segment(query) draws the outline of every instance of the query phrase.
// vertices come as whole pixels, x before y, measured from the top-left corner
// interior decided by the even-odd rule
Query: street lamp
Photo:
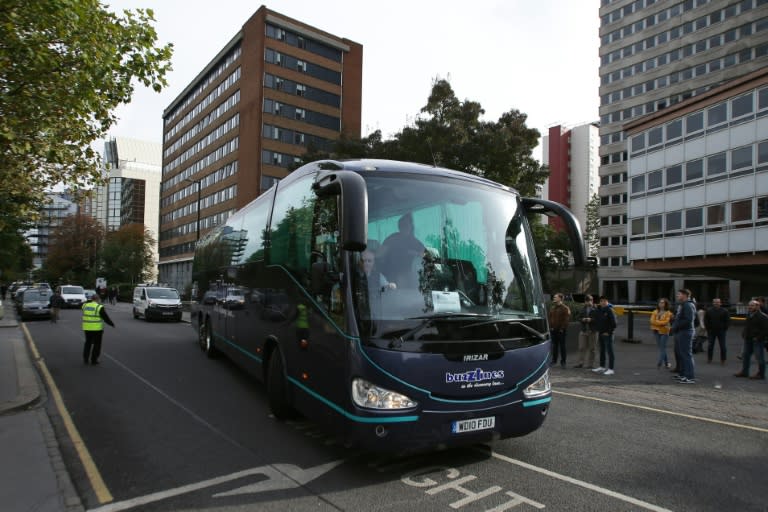
[[[200,235],[200,211],[201,189],[201,185],[200,180],[194,180],[190,178],[186,178],[184,181],[196,184],[197,188],[197,211],[196,234],[196,240],[199,241]]]

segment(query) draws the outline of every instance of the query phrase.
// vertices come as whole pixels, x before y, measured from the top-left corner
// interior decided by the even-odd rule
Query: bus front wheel
[[[267,380],[267,390],[269,405],[274,416],[279,420],[290,418],[292,412],[287,381],[281,352],[277,347],[273,352],[269,360]]]

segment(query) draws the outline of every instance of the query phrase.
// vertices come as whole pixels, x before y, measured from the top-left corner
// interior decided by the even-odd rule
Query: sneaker
[[[684,377],[683,377],[679,379],[678,383],[683,384],[693,384],[695,383],[695,379],[691,379]]]
[[[602,367],[599,367],[592,369],[592,372],[598,373],[602,373],[606,371],[606,368]]]
[[[684,378],[680,375],[675,375],[672,377],[674,380],[678,380],[678,381]]]
[[[608,369],[602,374],[605,375],[614,375],[615,373],[613,369]]]
[[[561,368],[564,369],[566,368],[566,362],[564,361],[560,363]]]

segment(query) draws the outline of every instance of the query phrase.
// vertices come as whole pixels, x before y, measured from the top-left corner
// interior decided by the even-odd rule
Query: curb
[[[24,339],[24,334],[21,328],[18,329],[21,336],[13,336],[12,340],[14,355],[17,371],[17,395],[15,399],[0,404],[0,415],[11,413],[19,410],[28,408],[38,402],[41,395],[37,372],[35,371],[34,366]]]

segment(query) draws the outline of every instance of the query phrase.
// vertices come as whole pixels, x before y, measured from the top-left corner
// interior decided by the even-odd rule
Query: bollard
[[[632,309],[626,309],[627,325],[627,337],[623,341],[630,343],[640,343],[643,341],[640,339],[634,339],[634,327],[633,323],[634,317],[634,313]]]

